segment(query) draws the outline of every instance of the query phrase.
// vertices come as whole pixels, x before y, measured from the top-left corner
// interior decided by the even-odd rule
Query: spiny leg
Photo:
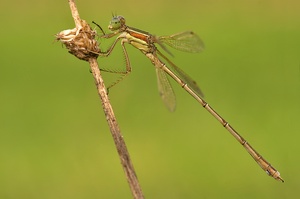
[[[128,43],[127,39],[123,38],[121,41],[121,44],[122,50],[124,54],[126,66],[126,70],[122,71],[116,71],[104,69],[99,69],[102,71],[111,73],[122,74],[122,76],[116,81],[107,87],[107,93],[109,93],[109,89],[111,88],[117,84],[121,81],[129,74],[130,74],[131,70],[131,66],[127,51],[125,45],[125,43]],[[108,50],[107,52],[107,56],[111,54],[112,51],[116,44],[116,41],[117,41],[122,37],[118,37],[115,42],[112,45]]]

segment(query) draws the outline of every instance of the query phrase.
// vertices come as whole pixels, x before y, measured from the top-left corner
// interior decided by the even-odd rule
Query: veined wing
[[[162,46],[163,49],[167,49],[163,46],[163,42],[164,43],[172,47],[172,48],[186,52],[197,53],[202,51],[203,49],[204,51],[204,44],[203,42],[198,35],[191,31],[186,31],[184,32],[183,32],[168,36],[162,36],[156,37],[157,43]]]
[[[156,68],[157,79],[159,94],[167,108],[172,112],[175,111],[176,104],[176,100],[174,92],[168,79],[165,72],[161,69],[160,68]]]
[[[182,80],[183,81],[193,90],[201,97],[204,97],[204,95],[200,88],[198,86],[196,82],[188,75],[182,70],[173,63],[164,55],[159,51],[157,49],[157,53],[164,59],[168,62],[168,64],[174,71]]]

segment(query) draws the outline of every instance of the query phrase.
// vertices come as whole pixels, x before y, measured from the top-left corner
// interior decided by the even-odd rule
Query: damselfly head
[[[113,31],[116,30],[120,29],[121,28],[125,25],[125,18],[122,16],[113,16],[112,20],[110,22],[109,27],[108,25],[109,30]]]

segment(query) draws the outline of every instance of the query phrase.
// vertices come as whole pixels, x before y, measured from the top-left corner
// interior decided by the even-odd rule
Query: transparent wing
[[[157,53],[164,59],[168,62],[167,66],[171,66],[171,67],[173,70],[180,78],[181,79],[195,92],[196,92],[198,96],[204,97],[204,95],[200,88],[198,86],[196,82],[188,75],[182,70],[173,63],[164,55],[159,51],[157,49]]]
[[[203,42],[198,35],[191,31],[186,31],[184,32],[183,32],[168,36],[162,36],[156,37],[157,43],[165,50],[169,53],[166,49],[163,44],[164,43],[172,47],[172,48],[186,52],[196,53],[200,52],[204,50],[204,44]]]
[[[161,69],[160,68],[156,68],[157,79],[159,94],[167,108],[172,112],[175,111],[176,105],[176,100],[174,92],[168,79],[165,72]]]

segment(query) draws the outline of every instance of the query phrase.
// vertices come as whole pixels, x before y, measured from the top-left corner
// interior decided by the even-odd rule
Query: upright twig
[[[97,60],[98,55],[101,54],[97,41],[94,39],[96,34],[85,21],[80,18],[76,5],[74,0],[69,0],[70,8],[77,28],[62,31],[56,35],[57,39],[61,41],[66,46],[70,53],[74,55],[78,58],[89,62],[91,71],[94,77],[94,78],[98,93],[100,97],[105,115],[116,147],[125,173],[133,196],[136,199],[143,199],[144,197],[140,186],[132,163],[124,140],[122,136],[115,116],[107,95],[106,90],[103,79],[102,79],[98,65]]]
[[[135,199],[143,199],[144,197],[136,175],[132,162],[131,162],[129,154],[124,140],[122,136],[115,116],[107,95],[106,90],[103,79],[102,79],[98,65],[96,59],[90,59],[89,61],[91,70],[93,74],[98,92],[99,95],[101,99],[104,112],[112,135],[123,167],[125,173],[132,193]]]

